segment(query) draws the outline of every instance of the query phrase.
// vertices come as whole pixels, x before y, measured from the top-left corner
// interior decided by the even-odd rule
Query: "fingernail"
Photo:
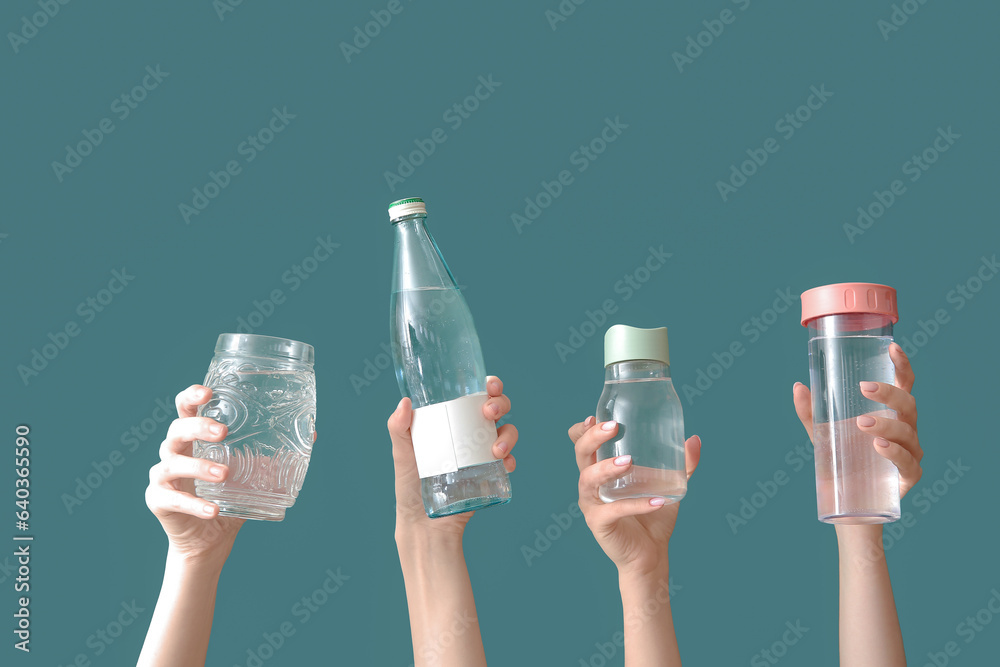
[[[875,425],[876,421],[874,418],[868,415],[862,415],[857,418],[857,422],[858,426],[863,427],[870,427]]]
[[[649,504],[652,506],[657,507],[661,506],[665,504],[665,498],[659,497],[654,497],[649,500]]]
[[[203,511],[206,515],[210,515],[213,514],[213,507],[211,504],[207,504],[203,506]]]
[[[802,382],[797,381],[797,382],[794,383],[793,388],[793,389],[800,386],[804,386]]]
[[[594,424],[596,420],[595,420],[594,416],[588,416],[584,422],[584,425],[588,427],[593,425]]]
[[[495,415],[499,415],[500,413],[500,407],[496,404],[492,404],[491,407],[491,412]]]
[[[221,477],[223,473],[223,469],[217,466],[212,466],[209,470],[210,474],[215,477]]]
[[[883,438],[879,437],[878,437],[874,439],[874,443],[878,446],[881,447],[886,448],[889,446],[889,442]]]
[[[213,435],[217,435],[221,434],[223,430],[223,426],[219,424],[214,424],[209,426],[209,430]]]
[[[601,429],[605,431],[612,431],[617,426],[617,422],[613,420],[605,422],[601,425]]]
[[[618,457],[614,459],[614,465],[619,466],[626,466],[631,462],[632,458],[630,455],[624,455]]]
[[[493,392],[497,392],[499,389],[499,383],[495,381],[492,381],[488,383],[488,388]]]
[[[863,392],[867,392],[869,393],[877,391],[878,387],[877,383],[871,382],[861,382],[860,387]]]
[[[503,455],[507,452],[508,446],[506,442],[501,441],[496,445],[496,449]]]

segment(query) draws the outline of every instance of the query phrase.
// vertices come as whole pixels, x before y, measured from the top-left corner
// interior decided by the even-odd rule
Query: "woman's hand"
[[[416,533],[460,537],[473,512],[467,512],[450,516],[430,519],[424,509],[421,494],[421,481],[417,470],[410,430],[412,411],[410,398],[403,398],[388,420],[387,425],[391,439],[395,473],[396,513],[396,535],[398,539],[405,534]],[[482,409],[487,419],[498,420],[510,411],[511,405],[509,398],[503,394],[503,383],[496,376],[488,376],[487,381],[488,399]],[[511,452],[518,439],[518,431],[514,425],[506,424],[498,428],[498,436],[492,447],[493,456],[503,460],[506,470],[513,473],[517,463]]]
[[[228,556],[243,519],[219,516],[219,506],[195,496],[194,479],[210,482],[225,481],[229,471],[226,465],[191,456],[193,441],[220,442],[228,435],[226,426],[208,418],[197,416],[197,407],[208,402],[212,395],[212,390],[201,385],[193,385],[176,396],[176,402],[179,417],[171,423],[167,435],[160,448],[161,461],[152,467],[149,474],[150,482],[145,494],[147,505],[160,522],[169,540],[171,553],[187,561],[213,565],[220,569]]]
[[[425,513],[421,493],[421,481],[418,473],[410,430],[413,412],[409,398],[403,398],[387,422],[391,439],[395,473],[396,517],[395,536],[406,592],[415,664],[419,667],[485,667],[486,663],[474,597],[462,546],[462,537],[472,512],[431,519]],[[493,456],[503,460],[506,470],[511,473],[517,465],[511,451],[518,440],[518,431],[512,424],[505,424],[498,429],[498,436],[492,447]],[[497,420],[510,411],[510,401],[503,393],[503,383],[491,375],[487,380],[488,397],[482,412],[488,419]],[[459,618],[468,623],[462,632],[454,633],[454,622]]]
[[[915,398],[910,393],[915,380],[915,376],[907,356],[898,344],[892,343],[889,349],[889,355],[895,366],[895,385],[873,382],[861,382],[861,390],[864,396],[896,411],[896,419],[864,415],[857,418],[857,424],[861,430],[873,436],[872,446],[878,454],[892,462],[899,471],[899,489],[901,498],[918,482],[922,475],[921,462],[923,455],[917,432],[917,414]],[[796,412],[812,441],[812,407],[810,389],[799,382],[793,386],[793,399]]]
[[[838,542],[840,593],[839,628],[840,664],[846,667],[906,667],[906,658],[883,545],[883,524],[836,524],[836,533]],[[898,344],[892,343],[888,351],[895,366],[895,386],[884,383],[860,382],[862,394],[896,411],[897,419],[868,415],[856,417],[859,428],[873,437],[872,446],[878,454],[892,462],[898,468],[900,498],[919,481],[922,471],[920,464],[923,454],[917,433],[917,411],[911,391],[915,377],[907,356]],[[810,390],[804,384],[796,383],[793,389],[793,399],[797,415],[812,440],[812,410]]]
[[[680,503],[666,504],[663,498],[626,499],[604,504],[597,493],[600,486],[627,474],[632,466],[631,457],[625,456],[598,461],[596,455],[600,446],[615,436],[619,426],[614,420],[597,424],[594,417],[588,417],[585,421],[574,425],[569,430],[569,438],[575,443],[576,460],[580,470],[579,491],[579,504],[589,528],[605,553],[617,566],[621,574],[646,575],[664,567],[666,563],[668,542],[674,529]],[[685,442],[686,471],[689,479],[697,467],[700,459],[701,439],[694,435]]]
[[[225,481],[229,471],[225,465],[191,456],[193,441],[219,442],[226,437],[227,427],[213,420],[197,416],[197,407],[209,401],[213,391],[201,385],[193,385],[175,397],[179,418],[173,421],[160,448],[161,461],[152,467],[149,474],[150,482],[145,494],[147,505],[160,522],[169,540],[169,544],[161,589],[138,661],[138,667],[194,667],[204,665],[211,631],[218,581],[243,519],[219,516],[218,506],[194,495],[194,479],[215,482]]]

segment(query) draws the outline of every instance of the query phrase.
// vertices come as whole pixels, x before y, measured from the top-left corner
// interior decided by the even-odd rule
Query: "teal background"
[[[671,547],[676,630],[687,663],[745,665],[797,620],[810,629],[781,662],[798,665],[835,665],[837,650],[837,567],[834,529],[817,521],[811,468],[793,472],[784,455],[807,440],[791,406],[791,384],[807,378],[806,339],[795,304],[753,342],[740,329],[770,306],[777,291],[852,280],[885,282],[899,289],[898,338],[910,337],[942,307],[951,317],[915,356],[924,478],[913,493],[928,489],[958,459],[971,470],[925,513],[908,496],[902,504],[917,520],[887,553],[910,665],[956,640],[962,650],[954,665],[991,665],[1000,651],[1000,618],[966,643],[955,628],[1000,589],[995,480],[1000,461],[995,420],[999,281],[990,282],[958,311],[947,295],[1000,249],[997,221],[996,4],[927,2],[886,40],[876,24],[893,12],[893,3],[688,3],[584,3],[553,31],[544,13],[557,3],[426,3],[404,1],[402,10],[349,64],[339,48],[386,3],[242,3],[220,19],[212,3],[69,3],[18,50],[1,45],[4,133],[0,253],[4,304],[3,431],[10,447],[18,422],[32,428],[33,650],[29,657],[4,645],[3,664],[62,665],[84,652],[95,665],[129,665],[138,654],[160,584],[167,540],[142,500],[166,421],[71,515],[61,499],[165,399],[204,377],[216,339],[276,288],[288,297],[257,331],[302,340],[317,346],[318,440],[305,488],[283,524],[246,524],[222,577],[208,664],[237,665],[285,620],[298,630],[266,665],[331,664],[409,665],[412,661],[403,587],[393,537],[392,461],[384,421],[400,397],[390,370],[356,392],[351,382],[386,342],[392,235],[384,208],[392,199],[417,195],[429,201],[430,225],[474,312],[488,367],[505,381],[520,434],[512,504],[477,515],[466,534],[466,549],[491,665],[597,665],[595,643],[607,642],[623,626],[615,571],[578,518],[529,567],[522,551],[577,499],[577,473],[565,428],[592,413],[602,387],[602,328],[563,363],[555,349],[608,298],[619,307],[610,322],[669,327],[674,379],[680,389],[737,340],[747,348],[703,395],[685,402],[686,430],[705,444]],[[231,159],[246,136],[265,126],[275,106],[296,117],[189,225],[177,209]],[[898,177],[908,188],[878,221],[850,244],[842,226]],[[60,183],[50,164],[107,116],[116,129]],[[781,148],[725,203],[715,185],[770,136]],[[791,479],[735,536],[725,518],[780,468]],[[404,184],[390,191],[383,174],[439,126],[448,136]],[[16,370],[71,320],[82,332],[25,387]],[[351,578],[308,623],[299,624],[291,607],[338,567]],[[736,18],[681,74],[670,56],[728,7]],[[575,181],[520,234],[510,218],[565,168]],[[124,266],[136,279],[88,324],[75,308]],[[962,137],[915,183],[901,166],[949,126]],[[99,657],[87,641],[133,598],[146,611]],[[805,102],[814,84],[834,94],[790,140],[780,137],[774,122]],[[169,76],[123,121],[109,107],[158,63]],[[502,85],[455,130],[441,116],[490,73]],[[569,159],[616,116],[629,127],[581,174]],[[319,235],[341,245],[295,292],[280,278],[313,250]],[[626,301],[613,287],[660,245],[673,257]],[[17,0],[0,8],[0,29],[14,32],[39,5]],[[0,609],[14,611],[12,578],[0,571]],[[11,508],[14,474],[6,468],[1,500]]]

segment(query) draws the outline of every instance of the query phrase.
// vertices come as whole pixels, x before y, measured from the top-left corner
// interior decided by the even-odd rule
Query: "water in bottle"
[[[616,420],[619,424],[616,437],[599,448],[597,458],[601,460],[626,455],[632,455],[632,466],[627,474],[599,487],[599,497],[606,502],[629,498],[662,497],[669,503],[679,501],[686,493],[687,484],[682,407],[670,376],[667,328],[641,329],[615,324],[605,335],[605,386],[597,407],[596,418],[600,421]]]

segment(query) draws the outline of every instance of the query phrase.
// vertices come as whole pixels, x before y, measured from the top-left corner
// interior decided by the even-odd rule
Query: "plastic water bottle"
[[[667,328],[643,329],[618,324],[611,327],[605,335],[605,385],[597,407],[596,418],[600,421],[616,420],[619,425],[616,437],[598,448],[598,461],[631,454],[633,465],[627,474],[599,487],[599,497],[606,502],[629,498],[662,497],[669,503],[679,501],[686,493],[687,484],[682,407],[670,376]]]
[[[466,512],[510,501],[510,482],[502,460],[495,459],[491,450],[497,436],[495,422],[484,417],[482,407],[488,399],[484,361],[470,311],[426,225],[426,205],[421,198],[408,198],[391,203],[388,213],[395,232],[394,269],[390,309],[391,341],[397,378],[402,395],[410,398],[414,409],[411,432],[425,511],[431,518]]]
[[[891,522],[900,519],[899,476],[895,466],[875,451],[872,437],[857,426],[857,417],[867,414],[883,418],[895,418],[895,411],[864,396],[859,389],[862,381],[894,383],[895,370],[888,353],[893,325],[898,319],[895,289],[883,285],[864,283],[842,283],[810,289],[801,295],[802,323],[809,331],[809,360],[812,401],[818,516],[820,521],[838,524],[866,524]]]

